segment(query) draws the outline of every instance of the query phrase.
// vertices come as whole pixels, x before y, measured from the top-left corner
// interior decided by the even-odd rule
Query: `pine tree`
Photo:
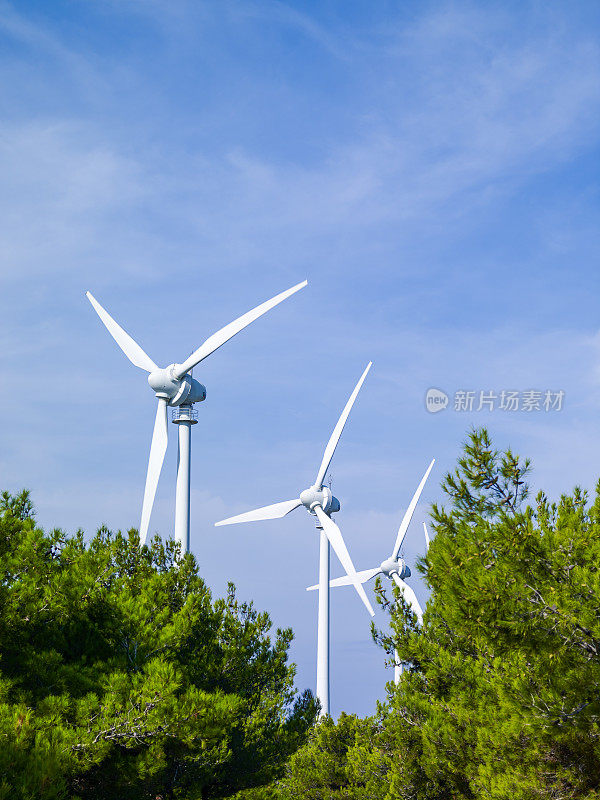
[[[373,632],[392,660],[395,647],[407,667],[398,686],[389,683],[387,702],[379,705],[375,717],[361,721],[344,717],[319,723],[305,746],[290,759],[285,778],[274,786],[277,798],[309,797],[315,800],[457,800],[461,798],[483,800],[591,800],[600,798],[600,483],[592,503],[579,488],[552,504],[542,492],[531,506],[526,506],[528,463],[509,451],[496,452],[485,429],[472,431],[456,468],[441,484],[449,503],[432,509],[435,537],[420,567],[430,591],[422,628],[396,588],[391,595],[378,583],[379,600],[390,611],[391,633]]]
[[[600,486],[591,506],[579,488],[553,505],[541,492],[533,506],[524,507],[530,465],[510,452],[496,452],[485,429],[472,431],[456,471],[441,484],[451,503],[448,508],[433,506],[432,517],[436,535],[422,568],[431,592],[422,630],[399,597],[392,612],[393,638],[379,637],[389,651],[394,642],[402,660],[412,664],[397,690],[391,690],[384,726],[395,741],[387,779],[389,798],[562,798],[600,798]]]
[[[237,600],[232,585],[225,599],[213,601],[191,554],[181,558],[173,541],[154,540],[151,546],[140,548],[136,530],[125,535],[102,529],[87,545],[81,531],[71,538],[56,530],[46,535],[36,524],[27,492],[15,497],[3,492],[0,504],[0,798],[136,800],[140,798],[217,798],[229,796],[243,788],[267,783],[280,773],[285,760],[304,739],[315,718],[316,705],[309,691],[298,697],[293,689],[294,667],[286,661],[292,631],[279,629],[272,639],[270,617]]]
[[[291,757],[288,767],[286,777],[277,783],[278,799],[283,800],[294,800],[299,797],[305,800],[342,800],[342,798],[371,798],[370,789],[372,781],[371,771],[364,772],[360,743],[373,737],[375,733],[373,721],[369,719],[363,720],[354,715],[342,713],[336,724],[330,717],[323,718],[313,730],[307,743]]]

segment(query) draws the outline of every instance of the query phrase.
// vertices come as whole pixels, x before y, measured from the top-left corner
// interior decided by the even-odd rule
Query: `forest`
[[[593,498],[577,487],[554,501],[541,492],[531,500],[527,484],[531,463],[508,450],[496,450],[486,429],[471,429],[456,467],[442,480],[444,502],[428,510],[434,538],[419,567],[429,592],[422,626],[398,590],[376,583],[376,599],[389,614],[387,629],[372,628],[383,659],[393,663],[395,650],[405,667],[399,684],[388,683],[386,697],[367,719],[348,714],[320,718],[313,693],[295,688],[295,669],[288,659],[292,630],[273,630],[269,614],[238,598],[232,584],[225,598],[213,598],[191,553],[181,557],[173,540],[156,537],[150,546],[141,547],[136,529],[125,533],[100,529],[93,537],[39,529],[29,493],[1,494],[0,513],[0,798],[157,800],[236,797],[240,800],[350,800],[440,800],[448,798],[600,798],[600,577],[600,485]]]

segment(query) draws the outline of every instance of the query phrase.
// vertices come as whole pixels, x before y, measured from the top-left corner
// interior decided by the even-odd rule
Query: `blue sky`
[[[577,484],[592,489],[598,477],[600,370],[598,144],[600,101],[599,7],[596,3],[334,2],[309,3],[154,0],[0,3],[0,363],[4,379],[0,402],[0,484],[8,489],[31,488],[41,525],[93,531],[101,523],[123,528],[138,524],[154,410],[146,379],[120,354],[83,296],[88,288],[160,364],[181,360],[217,328],[306,276],[310,285],[213,355],[195,373],[209,390],[193,440],[192,543],[204,576],[218,595],[232,579],[242,596],[271,611],[276,625],[293,625],[299,687],[314,686],[316,598],[303,590],[316,579],[318,542],[309,518],[298,512],[279,522],[215,529],[212,522],[248,508],[292,497],[312,480],[334,423],[368,359],[374,362],[332,464],[333,487],[343,506],[337,518],[358,569],[374,566],[389,553],[404,509],[431,457],[438,459],[405,544],[409,561],[422,551],[421,525],[470,425],[486,424],[499,445],[509,445],[534,460],[533,484],[555,496]],[[338,589],[332,597],[332,711],[371,712],[391,675],[369,636],[369,619],[352,590]],[[564,390],[562,412],[456,412],[426,413],[423,396],[431,385],[446,390]],[[150,528],[168,534],[173,517],[176,440],[174,427]]]

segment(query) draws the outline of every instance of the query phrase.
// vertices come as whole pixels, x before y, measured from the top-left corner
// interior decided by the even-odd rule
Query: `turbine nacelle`
[[[177,372],[181,365],[177,364],[172,364],[165,368],[152,371],[148,377],[148,382],[158,398],[166,400],[170,406],[179,406],[185,403],[190,404],[204,401],[206,397],[206,389],[203,385],[187,374],[179,378]]]
[[[195,403],[204,401],[206,397],[206,388],[190,376],[191,370],[259,317],[304,287],[308,282],[303,281],[247,312],[212,335],[181,364],[172,364],[162,370],[140,346],[110,315],[88,291],[86,295],[104,325],[119,347],[133,365],[149,373],[148,381],[158,400],[148,466],[140,526],[140,542],[145,543],[154,499],[168,443],[168,406],[190,406]],[[176,505],[176,520],[187,518],[187,534],[189,537],[189,490],[179,495],[179,481]],[[187,507],[185,514],[179,515],[177,509]],[[189,444],[186,456],[189,476]]]
[[[411,571],[402,558],[398,558],[390,557],[381,563],[380,568],[382,573],[391,578],[393,574],[397,574],[399,578],[404,579],[411,576]]]
[[[308,511],[314,514],[314,510],[316,506],[320,506],[327,515],[340,511],[340,501],[334,496],[329,488],[313,486],[304,490],[300,495],[300,501]]]
[[[383,574],[397,586],[406,602],[415,614],[420,624],[422,624],[423,612],[415,593],[411,586],[403,580],[411,576],[411,571],[399,554],[409,525],[424,486],[434,463],[433,459],[421,480],[402,519],[391,555],[377,567],[352,573],[346,568],[347,574],[329,581],[329,586],[334,587],[360,583],[361,586],[377,576]],[[336,527],[334,522],[324,515],[317,504],[315,512],[324,525],[328,523]],[[319,589],[321,585],[317,584],[306,588],[309,591]],[[321,481],[326,471],[324,471],[318,475]]]
[[[345,571],[348,582],[353,585],[370,615],[374,617],[374,612],[357,573],[339,528],[330,515],[340,510],[340,502],[323,483],[349,414],[371,366],[370,361],[348,400],[327,444],[317,475],[312,485],[303,491],[299,497],[249,511],[217,522],[215,526],[282,518],[302,505],[316,518],[316,527],[320,532],[320,573],[327,569],[327,578],[329,571],[329,546],[332,547]],[[317,684],[317,695],[325,712],[328,708],[328,677],[327,658],[329,635],[329,616],[320,611],[319,618]],[[320,599],[320,609],[328,605],[329,590],[327,585]]]

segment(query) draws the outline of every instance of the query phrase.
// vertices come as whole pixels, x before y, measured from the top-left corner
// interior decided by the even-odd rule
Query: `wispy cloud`
[[[44,524],[125,526],[137,522],[154,408],[144,377],[128,365],[84,302],[83,290],[90,287],[157,360],[168,362],[244,311],[308,274],[310,287],[201,366],[209,391],[195,435],[193,538],[207,578],[222,587],[228,577],[297,630],[302,681],[312,683],[312,599],[290,593],[288,564],[293,563],[298,592],[315,579],[317,539],[305,518],[214,536],[211,523],[233,512],[288,497],[310,479],[336,417],[367,359],[375,362],[334,462],[334,485],[344,504],[339,519],[357,561],[369,564],[394,534],[404,507],[431,456],[439,459],[418,515],[437,497],[439,476],[452,466],[467,426],[486,422],[499,439],[538,460],[535,480],[552,490],[568,489],[565,479],[592,486],[598,469],[594,446],[599,395],[597,318],[597,195],[590,181],[591,149],[597,145],[600,101],[599,47],[581,10],[525,4],[440,3],[333,8],[277,2],[128,2],[65,5],[71,25],[62,24],[51,3],[32,14],[16,4],[0,3],[0,33],[10,44],[0,56],[0,92],[5,110],[0,125],[0,306],[0,368],[8,386],[0,395],[0,480],[11,488],[31,485]],[[565,411],[554,417],[427,415],[422,404],[425,388],[525,389],[536,386],[567,391]],[[171,441],[152,526],[168,531],[172,516],[175,439]],[[357,638],[352,593],[335,599],[337,648]],[[337,691],[360,713],[373,709],[355,705],[355,680],[369,684],[380,655],[375,652],[360,675],[337,675]],[[27,404],[26,429],[14,425]]]
[[[257,19],[272,26],[288,27],[298,32],[336,58],[345,61],[349,60],[352,46],[348,36],[335,35],[324,26],[319,24],[307,13],[300,11],[289,3],[285,3],[280,0],[266,0],[266,2],[257,2],[245,1],[234,3],[233,8],[238,19]]]
[[[47,123],[36,121],[22,124],[5,124],[0,127],[0,166],[3,176],[3,186],[0,195],[0,233],[3,243],[3,257],[0,266],[0,281],[21,282],[51,269],[56,278],[61,273],[78,274],[98,267],[98,251],[112,247],[115,232],[121,227],[119,247],[129,238],[121,223],[121,215],[132,216],[145,198],[149,187],[142,177],[140,164],[105,143],[84,124],[75,122]]]
[[[243,260],[264,257],[275,259],[301,245],[305,248],[342,230],[353,239],[380,225],[409,222],[415,227],[435,214],[450,222],[497,196],[513,193],[532,176],[558,165],[596,135],[600,94],[600,65],[597,45],[585,35],[575,41],[570,31],[521,36],[498,47],[498,14],[487,15],[472,9],[430,14],[394,38],[390,33],[383,56],[368,48],[353,60],[350,73],[377,65],[377,73],[361,87],[351,128],[320,159],[307,165],[297,156],[268,158],[242,142],[234,149],[204,154],[201,146],[184,153],[171,149],[166,138],[159,146],[124,147],[121,137],[110,139],[94,119],[37,120],[21,124],[5,122],[0,152],[4,180],[3,235],[10,258],[2,270],[16,277],[38,272],[41,258],[62,261],[62,270],[80,271],[83,258],[95,265],[107,260],[107,232],[112,226],[124,253],[141,245],[135,234],[144,215],[156,221],[151,230],[144,228],[143,235],[169,248],[170,204],[176,201],[180,246],[237,268]],[[28,46],[41,47],[57,58],[55,68],[100,73],[101,63],[92,68],[58,39],[4,6],[1,18],[6,28]],[[282,4],[236,4],[239,14],[268,16],[272,24],[295,24],[328,42],[335,41],[305,15]],[[19,220],[36,221],[27,238]],[[129,231],[119,222],[126,217]]]

